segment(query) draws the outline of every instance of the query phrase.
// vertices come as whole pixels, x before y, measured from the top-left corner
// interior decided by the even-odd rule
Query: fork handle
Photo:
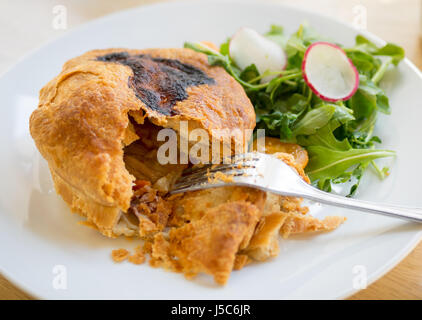
[[[403,207],[390,205],[382,205],[377,203],[359,200],[336,195],[322,191],[310,186],[308,186],[306,193],[302,193],[300,196],[307,199],[326,204],[351,209],[358,209],[372,213],[379,214],[391,217],[399,218],[410,221],[422,223],[422,208]]]

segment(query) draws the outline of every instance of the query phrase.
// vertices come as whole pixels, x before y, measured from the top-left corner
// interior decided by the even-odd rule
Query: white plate
[[[0,94],[3,102],[0,111],[0,144],[3,148],[0,164],[1,187],[0,198],[0,271],[20,287],[39,298],[90,298],[169,299],[173,298],[222,299],[343,298],[357,291],[359,280],[366,274],[369,283],[380,277],[400,261],[416,245],[422,234],[420,226],[384,217],[327,207],[314,206],[312,210],[314,215],[339,214],[347,216],[349,220],[335,232],[309,237],[294,237],[281,243],[281,254],[267,263],[254,264],[239,272],[233,272],[226,287],[217,287],[207,276],[200,276],[194,281],[187,281],[183,276],[150,267],[146,264],[138,266],[127,263],[116,265],[110,259],[110,250],[121,247],[134,247],[136,243],[121,239],[107,239],[95,231],[77,224],[81,217],[72,214],[54,190],[46,163],[36,149],[28,131],[28,117],[37,104],[38,91],[45,83],[58,74],[65,61],[90,49],[116,47],[142,48],[155,47],[181,47],[184,41],[208,40],[220,43],[242,26],[249,26],[263,32],[272,24],[282,24],[288,33],[293,32],[305,19],[322,34],[347,45],[351,45],[357,32],[349,26],[322,16],[288,7],[269,4],[195,1],[154,5],[117,13],[85,25],[34,52],[0,78]],[[395,70],[389,72],[383,84],[389,94],[393,112],[391,116],[381,116],[377,125],[377,132],[382,138],[384,147],[396,150],[398,154],[390,177],[382,182],[369,173],[364,179],[358,198],[408,205],[422,206],[420,161],[422,154],[420,143],[422,75],[407,59]],[[64,266],[67,274],[67,289],[54,289],[54,276],[63,269],[54,269],[56,265]],[[367,33],[364,34],[379,44],[383,42]]]

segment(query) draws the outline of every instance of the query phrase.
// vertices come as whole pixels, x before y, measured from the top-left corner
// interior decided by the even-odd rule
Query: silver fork
[[[358,200],[336,195],[322,191],[308,184],[297,174],[295,170],[285,163],[273,156],[261,153],[246,153],[233,158],[231,162],[226,164],[208,165],[198,168],[187,169],[183,174],[176,182],[171,192],[173,194],[184,192],[210,188],[234,185],[251,187],[286,196],[299,197],[330,205],[360,210],[392,217],[418,222],[422,222],[422,208],[402,207]],[[218,174],[219,171],[224,175]]]

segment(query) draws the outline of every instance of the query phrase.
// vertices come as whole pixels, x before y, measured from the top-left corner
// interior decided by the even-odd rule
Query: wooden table
[[[419,36],[420,29],[421,1],[417,0],[352,0],[346,1],[324,0],[315,1],[311,0],[273,0],[268,2],[277,2],[288,3],[294,6],[302,7],[336,17],[345,21],[353,22],[356,14],[362,7],[355,8],[359,5],[364,6],[367,14],[367,29],[388,41],[394,42],[404,47],[408,57],[420,68],[422,68],[422,43]],[[386,275],[367,288],[354,295],[349,299],[422,299],[422,243],[420,243],[407,258]],[[8,59],[2,59],[8,64],[12,64],[21,55],[41,42],[59,35],[65,31],[50,30],[48,25],[28,37],[26,33],[34,30],[34,25],[21,23],[21,35],[20,40],[14,28],[4,22],[13,19],[19,15],[21,21],[27,11],[31,20],[37,13],[41,17],[50,17],[53,3],[49,1],[37,1],[35,10],[22,10],[22,7],[28,8],[29,2],[21,0],[15,0],[9,4],[9,7],[0,9],[0,24],[4,34],[11,34],[4,48],[13,53],[12,57],[8,57],[5,52],[0,51],[0,56],[4,55]],[[128,0],[117,1],[111,0],[98,0],[76,1],[64,0],[59,2],[68,8],[69,18],[69,29],[78,24],[112,12],[145,3],[159,2],[155,0],[144,1]],[[0,275],[0,299],[31,299],[29,295],[20,290]]]

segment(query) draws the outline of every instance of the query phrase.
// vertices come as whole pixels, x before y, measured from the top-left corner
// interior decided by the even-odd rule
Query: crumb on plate
[[[125,260],[129,257],[129,251],[125,249],[121,248],[119,249],[113,250],[111,254],[112,258],[114,262],[121,262]]]

